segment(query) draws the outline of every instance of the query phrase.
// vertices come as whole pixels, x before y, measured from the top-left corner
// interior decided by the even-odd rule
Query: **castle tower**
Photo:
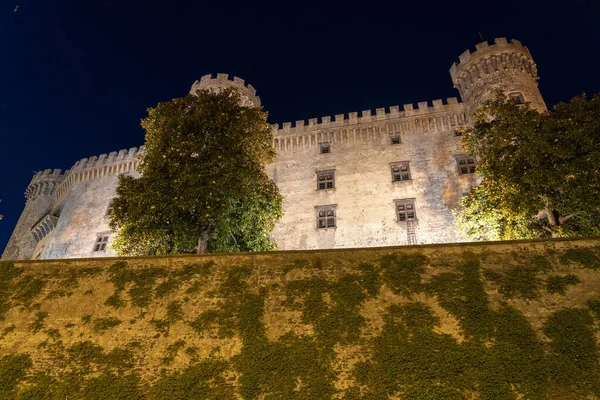
[[[3,259],[16,260],[30,259],[34,257],[34,252],[39,243],[55,226],[57,217],[49,214],[55,201],[55,190],[65,176],[61,174],[61,169],[47,170],[39,172],[34,176],[25,193],[26,201],[26,205],[10,238],[2,257]]]
[[[527,47],[523,46],[517,39],[507,43],[506,38],[496,38],[493,45],[483,42],[476,45],[476,50],[473,54],[467,49],[459,58],[459,64],[453,63],[450,72],[454,85],[459,91],[464,104],[467,117],[471,118],[479,105],[487,100],[494,98],[497,92],[501,91],[510,99],[518,104],[529,103],[532,108],[542,112],[547,110],[546,106],[537,86],[537,68]]]
[[[260,97],[256,95],[256,91],[250,84],[246,84],[243,79],[234,76],[231,81],[228,74],[219,73],[215,78],[210,74],[201,77],[200,81],[195,81],[189,93],[193,94],[198,90],[205,90],[207,89],[217,91],[227,88],[232,88],[236,89],[240,92],[242,99],[242,104],[248,107],[261,107]]]

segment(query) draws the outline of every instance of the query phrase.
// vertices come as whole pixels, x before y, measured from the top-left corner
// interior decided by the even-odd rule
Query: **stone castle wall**
[[[346,247],[363,247],[410,244],[408,232],[410,222],[397,221],[395,200],[413,199],[416,210],[414,243],[438,243],[459,241],[451,212],[459,200],[478,179],[474,174],[463,175],[459,173],[455,156],[463,153],[455,128],[466,123],[463,105],[452,98],[444,105],[441,100],[434,100],[432,107],[423,102],[415,110],[412,105],[404,105],[404,112],[393,106],[387,113],[379,108],[373,116],[368,109],[359,118],[357,113],[350,113],[347,118],[338,114],[333,121],[324,116],[319,124],[317,119],[296,122],[293,128],[290,122],[274,128],[274,145],[278,153],[275,162],[266,168],[285,197],[284,216],[273,235],[282,250]],[[315,206],[336,205],[336,228],[318,229]],[[317,190],[317,171],[334,170],[335,189]],[[392,181],[391,163],[408,162],[411,180]],[[319,143],[329,143],[330,153],[321,154]],[[392,144],[392,135],[399,135],[400,143]]]
[[[546,111],[546,106],[538,88],[537,67],[528,48],[522,45],[519,41],[514,39],[509,42],[504,38],[496,38],[493,45],[483,42],[476,46],[476,51],[472,53],[468,50],[460,55],[458,64],[454,63],[449,71],[455,87],[459,90],[461,97],[465,102],[465,110],[468,116],[473,115],[479,104],[487,100],[493,99],[499,91],[506,94],[517,93],[522,94],[525,102],[529,103],[531,107],[541,112]]]
[[[74,398],[97,399],[279,399],[443,399],[596,399],[600,378],[600,238],[556,240],[233,254],[0,262],[0,394],[3,399]]]
[[[458,102],[456,98],[419,103],[416,108],[411,104],[404,105],[402,110],[397,106],[338,115],[273,125],[273,145],[277,153],[276,161],[267,167],[267,173],[275,181],[284,197],[284,217],[272,234],[280,249],[289,250],[360,247],[453,242],[459,241],[451,212],[459,200],[480,179],[474,174],[460,174],[456,158],[463,153],[459,137],[455,136],[455,129],[468,123],[477,106],[501,90],[507,95],[518,93],[537,110],[545,111],[545,105],[537,86],[537,68],[527,48],[517,41],[498,38],[492,46],[486,42],[478,44],[476,52],[467,51],[460,56],[460,63],[451,65],[450,74],[465,103]],[[28,202],[2,257],[8,259],[98,257],[114,255],[110,249],[99,252],[93,251],[95,238],[110,231],[106,214],[110,200],[114,197],[119,174],[137,174],[138,155],[143,153],[143,146],[81,160],[62,175],[59,170],[37,174],[27,190]],[[255,89],[240,78],[219,74],[204,76],[192,85],[191,92],[202,89],[220,90],[231,88],[241,91],[244,105],[259,107],[261,103]],[[396,206],[398,200],[413,201],[416,214],[415,221],[399,221]],[[318,212],[324,205],[335,212],[335,225],[318,229]],[[317,172],[330,171],[334,176],[334,188],[317,190]],[[410,180],[393,181],[391,168],[395,162],[409,166]],[[329,152],[322,154],[322,144],[327,144]]]

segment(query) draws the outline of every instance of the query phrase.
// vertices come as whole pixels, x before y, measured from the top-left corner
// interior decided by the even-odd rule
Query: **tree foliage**
[[[467,151],[478,158],[477,172],[482,178],[481,185],[472,188],[469,194],[461,200],[455,214],[459,229],[468,238],[484,240],[501,240],[533,237],[595,235],[600,233],[600,94],[588,101],[584,95],[576,97],[569,102],[557,104],[551,112],[540,113],[525,105],[517,105],[507,101],[500,95],[495,99],[483,104],[474,117],[474,126],[463,129],[463,142]]]
[[[141,121],[146,133],[145,154],[141,157],[138,169],[141,177],[121,176],[111,215],[111,228],[118,232],[112,247],[121,255],[147,255],[195,252],[200,237],[206,243],[208,251],[253,251],[272,250],[275,245],[268,235],[282,215],[282,198],[275,184],[265,173],[264,166],[274,159],[271,129],[262,110],[241,106],[238,92],[228,89],[219,92],[199,91],[195,94],[161,103],[148,110],[148,116]]]

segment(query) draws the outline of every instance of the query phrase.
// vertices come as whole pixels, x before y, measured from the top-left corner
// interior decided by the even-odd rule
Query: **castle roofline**
[[[446,98],[446,104],[440,99],[435,99],[430,103],[427,101],[417,103],[416,109],[413,103],[403,104],[403,111],[400,110],[399,106],[393,106],[375,109],[375,114],[373,114],[371,109],[361,111],[359,117],[359,112],[352,112],[345,114],[336,114],[332,120],[332,116],[324,116],[320,118],[311,118],[307,120],[298,120],[293,123],[291,122],[278,123],[272,124],[274,132],[281,134],[301,130],[326,129],[351,124],[380,121],[398,118],[424,115],[452,111],[456,111],[456,107],[462,107],[462,103],[456,97]]]

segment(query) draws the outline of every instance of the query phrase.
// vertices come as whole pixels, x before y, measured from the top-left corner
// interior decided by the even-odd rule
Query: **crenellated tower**
[[[31,259],[38,243],[54,228],[57,218],[52,213],[52,208],[55,198],[55,191],[57,187],[62,181],[64,177],[60,169],[52,170],[49,169],[39,172],[33,177],[25,192],[26,202],[25,207],[2,256],[3,259]]]
[[[477,108],[481,103],[494,97],[499,90],[517,104],[529,103],[531,107],[541,112],[548,110],[538,88],[538,82],[537,68],[529,50],[518,41],[514,39],[509,42],[504,38],[496,38],[493,45],[489,45],[487,41],[476,45],[476,51],[472,53],[468,50],[460,55],[458,64],[454,63],[450,69],[450,74],[455,87],[459,90],[468,119],[472,117]]]
[[[190,93],[194,94],[198,90],[207,90],[219,91],[228,88],[232,88],[236,89],[240,92],[242,99],[242,105],[249,107],[261,107],[261,102],[260,97],[256,95],[256,90],[252,85],[248,84],[247,85],[243,79],[234,76],[233,79],[229,79],[229,74],[220,73],[215,77],[211,74],[202,76],[199,81],[195,81],[191,88]]]

